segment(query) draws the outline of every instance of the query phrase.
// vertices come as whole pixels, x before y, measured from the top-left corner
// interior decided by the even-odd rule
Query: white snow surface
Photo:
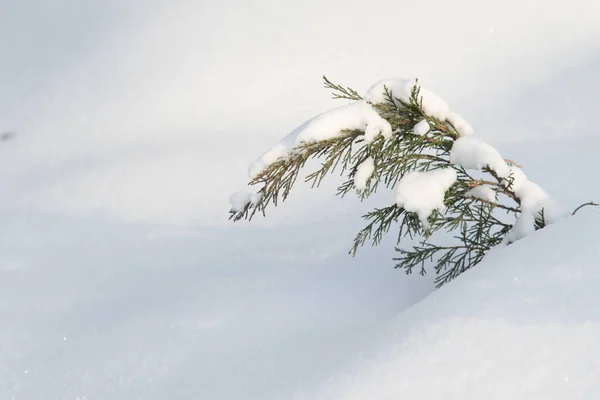
[[[481,199],[492,202],[496,201],[496,193],[493,189],[486,185],[478,185],[464,194],[469,197],[473,197]]]
[[[238,3],[190,1],[39,1],[2,2],[0,14],[4,61],[0,78],[0,132],[14,130],[16,138],[0,145],[0,220],[0,399],[86,400],[167,399],[272,400],[325,397],[337,391],[341,398],[368,392],[371,399],[397,398],[398,377],[412,399],[600,399],[597,380],[598,341],[597,214],[589,207],[570,218],[508,247],[428,300],[403,314],[403,310],[430,291],[431,276],[406,276],[391,268],[393,241],[349,259],[346,248],[361,224],[352,222],[362,209],[331,199],[331,191],[311,191],[300,186],[285,207],[268,215],[266,230],[228,222],[223,205],[234,189],[248,182],[238,171],[289,123],[331,107],[317,80],[324,71],[355,87],[367,87],[374,77],[394,75],[398,65],[408,74],[439,82],[435,89],[449,94],[471,120],[502,153],[526,164],[527,174],[573,209],[583,201],[600,199],[596,173],[598,133],[594,128],[598,91],[600,13],[585,0],[545,2],[543,7],[524,7],[522,1],[489,2],[411,2],[409,14],[428,18],[406,18],[407,5],[397,1],[370,2],[324,1]],[[366,363],[375,347],[392,360],[400,346],[408,363],[364,379],[378,362]],[[368,13],[377,16],[376,29],[345,29],[364,25]],[[335,374],[351,379],[346,388],[326,383]],[[415,35],[392,52],[388,39]],[[365,374],[359,376],[343,366],[349,362]],[[501,329],[489,329],[493,317]]]
[[[405,174],[400,181],[396,189],[396,203],[408,211],[417,213],[421,222],[427,226],[427,219],[431,213],[435,210],[442,212],[445,210],[444,201],[445,192],[450,188],[457,178],[455,170],[451,168],[446,168],[437,170],[424,172],[414,171]]]
[[[336,108],[321,114],[307,121],[295,129],[255,161],[249,168],[249,178],[253,178],[269,165],[281,158],[289,156],[295,147],[304,143],[316,142],[333,138],[339,135],[342,130],[360,130],[365,132],[365,142],[371,142],[380,134],[387,138],[391,137],[392,131],[390,124],[378,114],[374,108],[364,101],[358,101],[349,105]]]
[[[359,192],[365,189],[368,181],[371,177],[375,169],[374,161],[372,157],[369,157],[363,161],[357,168],[356,173],[354,177],[354,183],[355,187]]]
[[[160,400],[171,399],[273,400],[288,399],[507,399],[597,399],[600,395],[598,283],[600,209],[585,207],[575,217],[562,220],[511,245],[491,252],[484,262],[420,303],[410,306],[431,292],[433,274],[407,276],[392,268],[394,234],[377,248],[366,247],[354,258],[347,256],[348,246],[363,221],[334,222],[325,218],[306,225],[280,225],[265,229],[239,224],[222,229],[212,227],[182,228],[149,226],[47,214],[0,211],[0,321],[0,398],[59,400],[66,399]],[[599,187],[587,184],[595,178],[595,147],[586,141],[538,142],[501,149],[515,159],[527,160],[528,172],[573,209],[587,199],[600,199]]]
[[[423,120],[415,124],[415,125],[413,129],[414,134],[421,136],[425,135],[426,134],[430,131],[430,126],[427,120]]]
[[[600,257],[600,211],[588,210],[582,214],[545,228],[512,245],[489,254],[481,264],[401,314],[387,325],[378,327],[370,335],[376,343],[367,351],[362,350],[356,361],[334,376],[319,390],[301,395],[297,399],[379,400],[404,399],[426,400],[437,399],[498,399],[539,399],[550,400],[579,399],[594,400],[600,396],[600,315],[598,287],[600,278],[597,261]]]
[[[500,177],[505,178],[510,175],[511,170],[500,154],[495,148],[479,139],[471,137],[461,137],[454,142],[450,155],[450,161],[454,164],[461,166],[466,169],[474,169],[479,170],[484,167],[488,167],[495,172]]]

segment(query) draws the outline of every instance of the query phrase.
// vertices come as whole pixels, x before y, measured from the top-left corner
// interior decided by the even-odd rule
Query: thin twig
[[[579,206],[573,211],[571,215],[573,216],[574,215],[582,208],[586,206],[600,206],[600,204],[595,203],[592,201],[585,203]]]

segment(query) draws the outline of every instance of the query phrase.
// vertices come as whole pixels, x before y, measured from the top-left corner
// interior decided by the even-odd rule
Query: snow
[[[495,202],[497,198],[496,193],[493,189],[486,185],[479,185],[470,190],[465,193],[465,196],[470,197],[481,199],[491,202]]]
[[[405,174],[400,181],[396,189],[396,204],[408,211],[417,213],[421,222],[426,226],[428,225],[427,219],[435,209],[441,212],[445,211],[444,200],[445,193],[456,180],[457,176],[455,170],[451,168],[447,168],[426,172],[414,171]]]
[[[326,400],[395,399],[534,399],[557,400],[578,398],[593,400],[600,396],[600,309],[596,306],[600,300],[597,288],[600,283],[597,260],[600,256],[600,212],[588,210],[585,215],[578,215],[541,230],[514,244],[490,253],[481,264],[399,315],[387,325],[381,325],[367,335],[377,339],[377,344],[357,350],[355,360],[333,376],[320,389],[298,395],[298,399]]]
[[[363,161],[357,168],[356,173],[354,177],[354,184],[357,191],[362,191],[366,188],[368,180],[370,179],[375,169],[374,161],[372,157],[369,157]]]
[[[504,185],[510,188],[520,200],[520,208],[522,213],[517,219],[511,231],[506,238],[506,242],[511,242],[520,239],[534,231],[534,222],[540,211],[543,210],[546,223],[553,223],[561,216],[561,209],[551,197],[537,184],[529,180],[521,169],[513,165],[509,166],[497,150],[490,145],[478,139],[470,137],[460,137],[453,145],[449,161],[466,169],[480,169],[484,167],[488,167],[503,179]],[[495,199],[495,194],[490,188],[486,189],[480,186],[471,190],[466,194],[485,199]]]
[[[414,134],[417,135],[422,136],[426,134],[430,131],[430,126],[427,120],[423,120],[415,124],[415,125],[413,129]]]
[[[453,112],[450,112],[447,117],[447,119],[454,127],[458,133],[462,136],[469,136],[473,134],[474,130],[471,125],[458,114]]]
[[[521,208],[525,213],[536,214],[543,208],[547,217],[555,218],[557,213],[556,206],[550,196],[537,184],[529,180],[523,171],[519,168],[515,166],[510,166],[510,176],[505,181],[505,185],[512,189],[521,202]]]
[[[483,263],[419,303],[431,291],[434,274],[407,276],[392,268],[394,234],[378,248],[364,248],[355,259],[347,256],[348,246],[357,230],[363,226],[356,216],[361,209],[347,210],[343,223],[326,218],[304,225],[301,219],[263,229],[243,223],[222,228],[200,226],[186,229],[76,217],[0,209],[0,279],[0,398],[14,399],[140,399],[147,400],[208,398],[228,400],[329,399],[531,399],[598,398],[599,344],[598,273],[600,210],[586,206],[575,217],[562,220],[511,245],[491,252]],[[571,140],[508,144],[501,151],[527,163],[529,175],[575,208],[583,201],[600,198],[594,169],[598,140]],[[328,191],[327,211],[341,205]],[[315,193],[297,201],[311,204]],[[383,191],[378,204],[390,203]]]
[[[119,400],[135,399],[152,400],[175,399],[271,400],[293,398],[293,392],[319,383],[351,357],[352,352],[360,342],[360,332],[392,317],[400,308],[425,296],[432,288],[431,280],[419,276],[405,277],[389,266],[394,247],[366,249],[354,258],[347,256],[348,244],[362,221],[337,223],[327,220],[306,225],[278,226],[260,230],[248,224],[225,228],[204,227],[186,228],[148,226],[43,214],[0,212],[2,219],[0,253],[0,398],[61,400],[80,397]]]
[[[261,201],[263,197],[262,193],[253,193],[251,196],[250,200],[251,204],[255,205],[256,204]]]
[[[251,202],[253,198],[253,194],[249,192],[245,191],[238,191],[231,195],[229,199],[232,211],[239,212],[243,211],[247,205]]]
[[[450,108],[444,100],[432,92],[424,88],[418,83],[416,79],[384,79],[376,83],[369,88],[362,99],[373,104],[385,103],[387,100],[385,92],[386,87],[393,97],[396,104],[400,105],[396,98],[408,104],[415,84],[419,89],[419,99],[422,103],[423,111],[428,115],[443,121],[447,120],[452,124],[461,136],[468,136],[474,133],[472,126],[457,113],[450,111]],[[418,135],[423,135],[429,131],[429,127],[424,125],[425,121],[421,121],[415,127],[414,133]]]
[[[364,138],[367,143],[373,141],[377,136],[381,135],[387,138],[391,137],[392,131],[390,124],[380,116],[374,108],[363,100],[355,103],[330,110],[307,121],[294,130],[255,161],[249,168],[249,177],[252,179],[268,166],[279,159],[290,155],[294,148],[304,143],[316,142],[334,138],[340,135],[342,130],[359,130],[365,132]]]
[[[537,184],[529,180],[523,171],[516,166],[510,166],[511,173],[509,177],[505,179],[504,184],[514,191],[515,195],[519,198],[520,202],[521,215],[517,219],[513,227],[505,239],[505,243],[510,243],[523,238],[534,231],[534,223],[536,218],[543,209],[544,219],[547,224],[555,223],[563,213],[561,209],[553,198]]]
[[[253,193],[245,191],[238,191],[231,195],[229,201],[231,206],[230,210],[236,212],[240,212],[244,211],[245,207],[249,204],[256,205],[262,198],[262,193]]]
[[[437,82],[436,89],[449,94],[482,133],[503,153],[526,164],[528,176],[573,209],[584,201],[600,199],[596,173],[598,135],[594,128],[599,88],[597,47],[600,13],[591,11],[589,0],[544,3],[544,7],[523,7],[522,1],[510,0],[497,7],[471,0],[460,7],[448,2],[412,2],[410,15],[428,17],[426,30],[422,18],[397,18],[407,11],[402,2],[362,3],[331,1],[276,2],[260,0],[244,6],[230,2],[152,2],[111,0],[104,2],[13,2],[0,13],[4,62],[0,79],[0,131],[16,131],[15,139],[1,143],[0,172],[0,399],[160,400],[167,399],[273,400],[298,398],[362,398],[454,399],[598,399],[598,384],[598,217],[589,207],[575,216],[489,255],[484,264],[417,305],[432,288],[433,274],[406,276],[392,268],[394,233],[380,247],[347,257],[348,246],[363,221],[356,217],[374,205],[390,204],[385,191],[365,205],[333,199],[334,187],[315,192],[301,184],[283,207],[250,224],[230,224],[223,205],[232,191],[248,182],[238,172],[289,124],[331,107],[331,100],[318,82],[323,71],[354,87],[367,87],[375,77],[394,74],[393,68]],[[366,29],[346,29],[363,26],[370,11],[378,19]],[[501,35],[473,34],[493,25]],[[412,37],[393,48],[386,38]],[[471,16],[486,22],[474,27]],[[396,395],[400,384],[406,397]]]
[[[450,155],[450,161],[454,164],[461,166],[466,169],[473,169],[480,170],[485,167],[489,168],[493,171],[500,177],[505,178],[509,176],[511,171],[508,165],[497,150],[490,145],[478,139],[470,137],[460,137],[454,143]]]
[[[416,79],[383,79],[372,85],[363,96],[363,100],[373,104],[379,104],[387,101],[385,90],[387,88],[395,100],[396,98],[408,103],[410,99],[413,88],[418,84]],[[450,110],[446,102],[434,93],[418,85],[420,89],[419,98],[422,102],[423,110],[429,116],[444,120],[448,117]],[[400,102],[394,101],[398,104]]]
[[[532,213],[524,212],[518,216],[511,229],[503,240],[503,244],[509,244],[521,239],[535,232],[535,217]]]

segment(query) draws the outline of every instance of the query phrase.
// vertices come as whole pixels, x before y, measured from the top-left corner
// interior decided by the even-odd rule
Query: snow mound
[[[310,396],[297,398],[350,400],[369,399],[455,399],[468,400],[491,399],[600,399],[600,295],[597,288],[600,283],[600,272],[597,261],[600,257],[600,211],[587,211],[539,231],[523,240],[489,254],[482,263],[400,315],[387,326],[379,327],[370,335],[379,342],[377,350],[360,349],[355,362]]]
[[[304,143],[316,142],[331,139],[339,136],[342,130],[360,130],[365,132],[365,142],[371,142],[380,134],[387,138],[391,137],[392,131],[390,124],[378,114],[374,108],[364,101],[359,101],[352,104],[330,110],[307,121],[298,127],[261,156],[250,166],[248,174],[251,179],[255,177],[263,170],[278,159],[289,156],[294,148]]]

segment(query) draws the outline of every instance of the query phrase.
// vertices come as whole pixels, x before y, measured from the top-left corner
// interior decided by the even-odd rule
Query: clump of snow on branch
[[[543,211],[544,224],[555,223],[560,213],[559,208],[554,200],[537,184],[529,180],[525,173],[521,169],[516,166],[510,166],[510,176],[503,181],[504,185],[510,188],[519,199],[521,212],[511,230],[504,239],[504,243],[510,243],[520,239],[535,231],[535,224],[536,218],[540,218]]]
[[[375,109],[365,101],[358,101],[350,105],[332,109],[309,120],[298,127],[255,161],[249,168],[249,175],[252,179],[268,166],[279,159],[290,155],[294,148],[304,143],[316,142],[335,138],[344,130],[358,130],[366,132],[364,138],[367,143],[371,142],[380,134],[387,138],[392,137],[392,129],[389,123],[379,115]]]
[[[525,173],[519,168],[515,166],[510,166],[510,176],[504,180],[504,184],[511,189],[520,200],[520,208],[522,212],[505,239],[509,243],[519,239],[529,234],[535,230],[535,220],[543,210],[545,224],[555,222],[559,214],[559,210],[554,200],[537,184],[529,180]]]
[[[397,99],[409,104],[413,88],[419,86],[419,99],[422,103],[423,111],[428,115],[444,121],[450,113],[450,109],[447,103],[441,98],[425,88],[420,87],[416,79],[385,79],[376,83],[367,91],[363,97],[365,101],[375,104],[383,103],[387,101],[385,93],[386,88],[391,94],[397,105],[401,105]]]
[[[550,205],[551,200],[549,195],[537,184],[529,180],[525,173],[519,168],[515,166],[510,166],[510,177],[505,179],[505,185],[512,189],[521,202],[521,209],[524,213],[537,214],[541,209]]]
[[[496,149],[481,140],[469,137],[461,137],[454,142],[450,156],[451,162],[466,169],[475,169],[480,170],[486,166],[495,173],[498,177],[503,179],[503,184],[511,190],[519,200],[521,213],[505,240],[511,242],[520,239],[535,230],[535,220],[543,209],[544,215],[544,223],[552,223],[556,219],[557,209],[550,197],[539,185],[529,180],[523,171],[515,166],[509,166]],[[466,195],[490,201],[495,201],[495,192],[487,186],[480,186],[468,191]]]
[[[522,213],[517,219],[513,225],[511,229],[505,237],[503,241],[507,244],[514,242],[534,232],[535,230],[535,218],[532,214],[528,213]]]
[[[416,213],[423,225],[428,226],[427,219],[435,209],[441,212],[445,211],[444,201],[445,193],[457,179],[457,175],[454,169],[450,168],[436,170],[422,172],[416,171],[410,172],[404,175],[397,186],[396,193],[396,202],[398,206],[403,207],[406,211]]]
[[[480,170],[485,167],[495,172],[500,178],[507,178],[511,172],[510,168],[497,150],[490,145],[478,139],[469,137],[461,137],[454,142],[450,155],[450,162],[466,169],[471,169]]]
[[[461,136],[467,136],[472,135],[474,131],[470,124],[466,121],[458,114],[451,111],[447,103],[441,98],[432,92],[420,86],[416,79],[385,79],[376,83],[367,91],[363,97],[365,101],[375,104],[383,103],[387,101],[386,88],[398,106],[400,105],[399,99],[407,104],[410,100],[413,88],[417,86],[419,90],[418,98],[422,105],[423,110],[428,116],[436,118],[442,121],[446,121],[450,122]],[[427,133],[430,129],[422,133],[426,126],[422,125],[418,129],[415,125],[415,134],[421,135]]]
[[[358,165],[356,173],[354,177],[354,183],[355,187],[358,191],[362,191],[366,188],[368,180],[370,179],[375,169],[374,161],[372,157],[369,157],[362,162],[362,163]]]
[[[481,185],[475,187],[464,194],[467,197],[471,197],[487,201],[492,202],[496,201],[496,193],[493,189],[486,185]]]
[[[426,134],[430,131],[430,126],[427,120],[423,120],[414,125],[413,132],[413,133],[417,135],[422,136]]]
[[[451,111],[447,117],[447,121],[451,123],[459,134],[462,136],[469,136],[473,134],[474,130],[471,125],[458,114]]]
[[[245,209],[248,204],[254,204],[258,203],[261,199],[261,194],[246,192],[248,191],[238,191],[231,195],[229,201],[230,201],[231,211],[237,212],[241,212]]]

